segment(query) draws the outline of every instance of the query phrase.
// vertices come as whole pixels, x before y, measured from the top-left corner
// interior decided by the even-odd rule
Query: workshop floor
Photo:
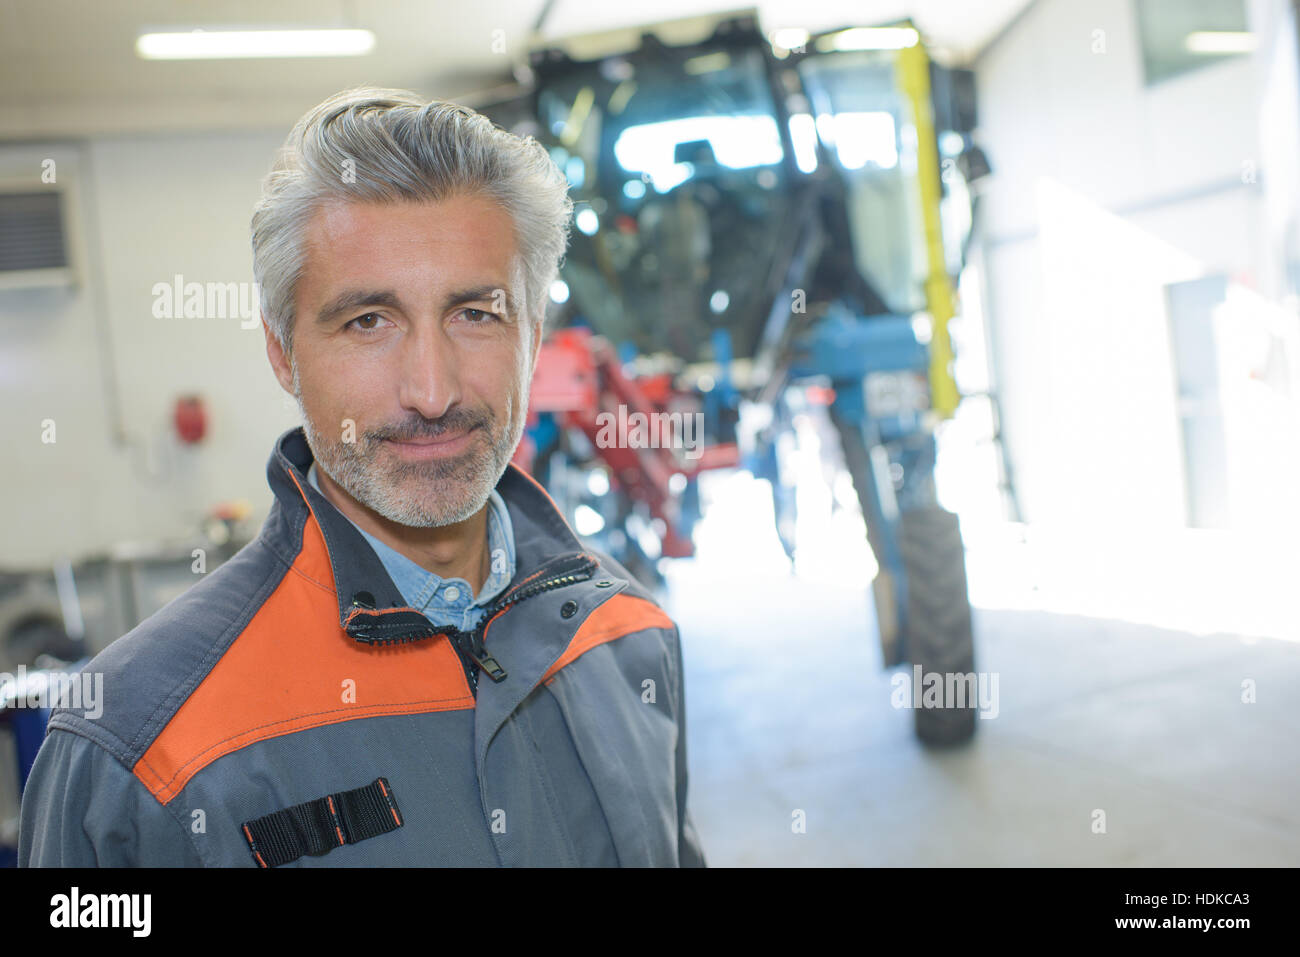
[[[734,526],[725,547],[709,539],[697,560],[672,563],[664,603],[681,627],[686,664],[690,808],[710,865],[1298,866],[1300,856],[1300,642],[1275,638],[1196,633],[1032,608],[975,608],[977,669],[998,676],[998,714],[979,721],[974,742],[953,752],[928,752],[914,738],[911,712],[890,706],[891,674],[881,668],[868,589],[851,585],[854,569],[791,571],[776,560],[751,561],[753,544],[735,540]],[[984,552],[968,555],[973,595],[986,571]],[[1243,702],[1243,682],[1253,682],[1255,703]],[[807,824],[801,834],[792,824],[800,816]]]

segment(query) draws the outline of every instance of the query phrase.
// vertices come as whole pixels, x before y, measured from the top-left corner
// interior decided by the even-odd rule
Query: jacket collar
[[[422,614],[405,607],[405,601],[377,555],[357,529],[306,479],[313,457],[301,425],[284,433],[277,441],[268,464],[268,481],[276,499],[276,514],[268,519],[268,528],[288,522],[283,531],[293,533],[294,547],[300,542],[309,517],[313,517],[325,541],[338,603],[340,626],[359,640],[406,641],[439,633]],[[543,566],[558,559],[588,553],[543,488],[525,472],[510,462],[496,486],[509,511],[515,537],[516,573],[504,595],[508,596],[519,585],[532,578]],[[292,554],[283,556],[292,564]]]

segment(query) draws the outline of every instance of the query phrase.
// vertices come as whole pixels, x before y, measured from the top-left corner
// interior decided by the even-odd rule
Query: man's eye
[[[354,327],[363,332],[371,332],[378,328],[378,323],[383,318],[377,314],[369,313],[351,320],[346,326]]]
[[[495,314],[484,310],[472,308],[466,308],[461,311],[468,321],[475,324],[485,323],[501,318]]]

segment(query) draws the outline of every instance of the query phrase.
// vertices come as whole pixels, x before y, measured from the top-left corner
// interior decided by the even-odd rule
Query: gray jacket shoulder
[[[19,867],[102,867],[147,866],[174,867],[202,866],[202,862],[189,833],[189,822],[178,821],[118,760],[89,739],[64,731],[54,730],[47,737],[35,760],[21,804],[18,858]]]
[[[85,666],[68,700],[52,710],[47,732],[24,789],[20,813],[19,866],[200,866],[202,862],[188,831],[193,822],[177,820],[131,772],[136,762],[245,627],[288,570],[287,562],[259,538],[137,627],[108,646]]]
[[[81,698],[52,710],[47,734],[60,729],[93,741],[130,769],[247,625],[289,569],[284,560],[259,537],[131,631],[111,643],[84,667],[80,683],[85,692]]]

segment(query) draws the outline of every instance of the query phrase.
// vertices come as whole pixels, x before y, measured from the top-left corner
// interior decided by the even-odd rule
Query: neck
[[[321,492],[334,506],[357,526],[425,569],[443,578],[463,578],[477,595],[490,573],[490,558],[487,540],[487,505],[462,522],[436,527],[412,527],[393,522],[360,503],[318,467],[316,473]]]

